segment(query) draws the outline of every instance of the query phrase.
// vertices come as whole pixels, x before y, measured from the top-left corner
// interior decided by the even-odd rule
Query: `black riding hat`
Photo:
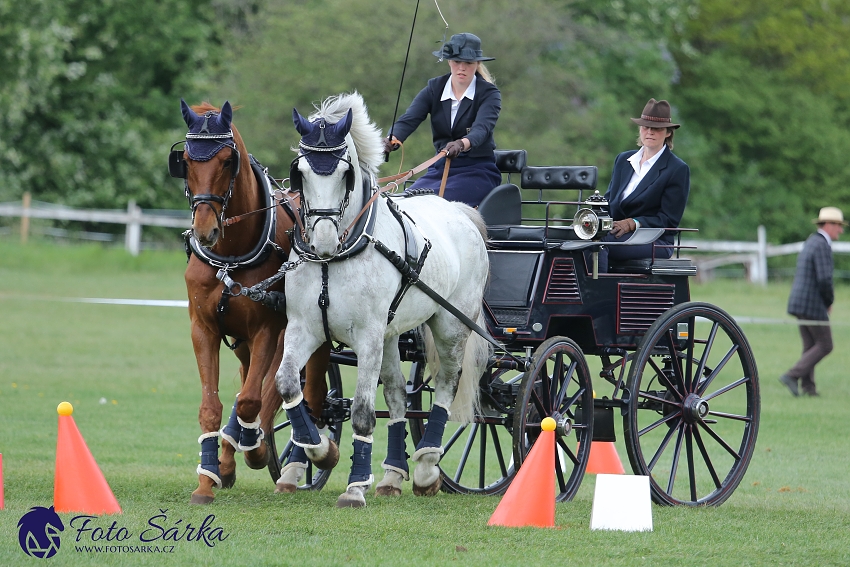
[[[433,52],[433,55],[443,60],[452,60],[469,62],[478,61],[488,61],[496,59],[491,57],[485,57],[481,49],[481,40],[476,35],[469,33],[460,33],[452,36],[449,41],[444,44],[441,49]]]

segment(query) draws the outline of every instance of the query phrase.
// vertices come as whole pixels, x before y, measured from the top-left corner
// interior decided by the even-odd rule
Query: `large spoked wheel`
[[[541,344],[534,353],[532,365],[523,378],[514,419],[514,461],[521,464],[540,435],[542,418],[551,417],[557,422],[555,456],[556,501],[563,502],[571,500],[577,492],[583,478],[590,454],[593,426],[593,393],[590,375],[586,360],[579,346],[570,339],[563,337],[552,337]]]
[[[655,321],[643,338],[630,367],[627,388],[629,393],[628,412],[623,421],[629,459],[635,474],[649,476],[653,501],[663,505],[719,505],[729,497],[743,478],[752,456],[758,431],[760,404],[757,367],[751,349],[742,331],[726,312],[710,304],[691,302],[672,308]]]
[[[446,426],[443,444],[444,453],[440,462],[442,481],[441,490],[450,493],[491,495],[504,493],[514,475],[512,455],[512,412],[522,375],[519,371],[494,368],[487,370],[481,378],[479,396],[481,411],[472,423],[461,425],[450,420]],[[425,375],[425,363],[414,363],[411,373],[411,392],[408,397],[409,409],[430,411],[433,395],[430,375]],[[427,419],[411,418],[409,422],[414,448],[424,434]]]
[[[322,413],[322,418],[328,427],[328,438],[339,445],[346,414],[344,409],[342,383],[339,367],[336,363],[331,363],[328,367],[327,376],[329,389]],[[291,425],[284,412],[280,412],[278,419],[282,420],[274,426],[273,431],[266,435],[266,439],[273,456],[269,460],[268,469],[273,481],[277,481],[281,475],[281,471],[295,446],[291,440]],[[324,487],[332,471],[319,469],[309,462],[302,484],[298,486],[298,490],[319,490]],[[278,451],[278,441],[282,447],[282,451]]]

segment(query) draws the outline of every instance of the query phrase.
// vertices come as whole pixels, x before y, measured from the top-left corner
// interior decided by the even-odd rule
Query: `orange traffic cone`
[[[617,452],[614,442],[592,441],[588,463],[586,469],[586,474],[626,474]]]
[[[121,509],[109,486],[89,450],[76,425],[72,416],[73,408],[69,402],[61,402],[57,409],[59,417],[56,465],[54,487],[54,508],[56,512],[77,512],[91,514],[103,514],[122,513]]]
[[[555,463],[555,443],[554,432],[556,423],[554,419],[547,417],[540,423],[543,430],[531,450],[487,524],[514,527],[534,526],[539,527],[554,527],[555,507],[554,487],[555,483],[554,469]]]
[[[0,454],[0,510],[4,509],[4,488],[3,484],[2,461],[2,454]]]

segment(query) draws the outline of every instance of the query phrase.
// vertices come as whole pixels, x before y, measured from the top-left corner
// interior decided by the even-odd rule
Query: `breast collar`
[[[184,231],[184,236],[187,255],[193,254],[206,264],[218,268],[234,269],[254,267],[264,263],[276,245],[274,242],[277,219],[276,207],[271,207],[273,191],[266,169],[250,155],[251,167],[258,181],[258,185],[263,201],[263,207],[269,207],[266,212],[262,235],[252,250],[241,256],[225,256],[217,254],[199,244],[193,235],[191,230]],[[284,209],[294,220],[294,213],[288,209],[288,205],[283,205]]]

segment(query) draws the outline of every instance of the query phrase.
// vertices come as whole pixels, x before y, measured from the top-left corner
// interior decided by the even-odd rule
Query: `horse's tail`
[[[491,345],[477,333],[473,331],[466,342],[460,377],[456,394],[450,410],[453,421],[457,421],[464,424],[472,421],[477,413],[480,413],[479,398],[479,385],[480,379],[487,366],[491,352]],[[476,322],[480,328],[486,328],[483,313],[480,311]]]
[[[482,237],[485,243],[488,241],[488,235],[486,223],[478,210],[471,207],[461,202],[454,202],[450,202],[455,206],[471,220]]]

